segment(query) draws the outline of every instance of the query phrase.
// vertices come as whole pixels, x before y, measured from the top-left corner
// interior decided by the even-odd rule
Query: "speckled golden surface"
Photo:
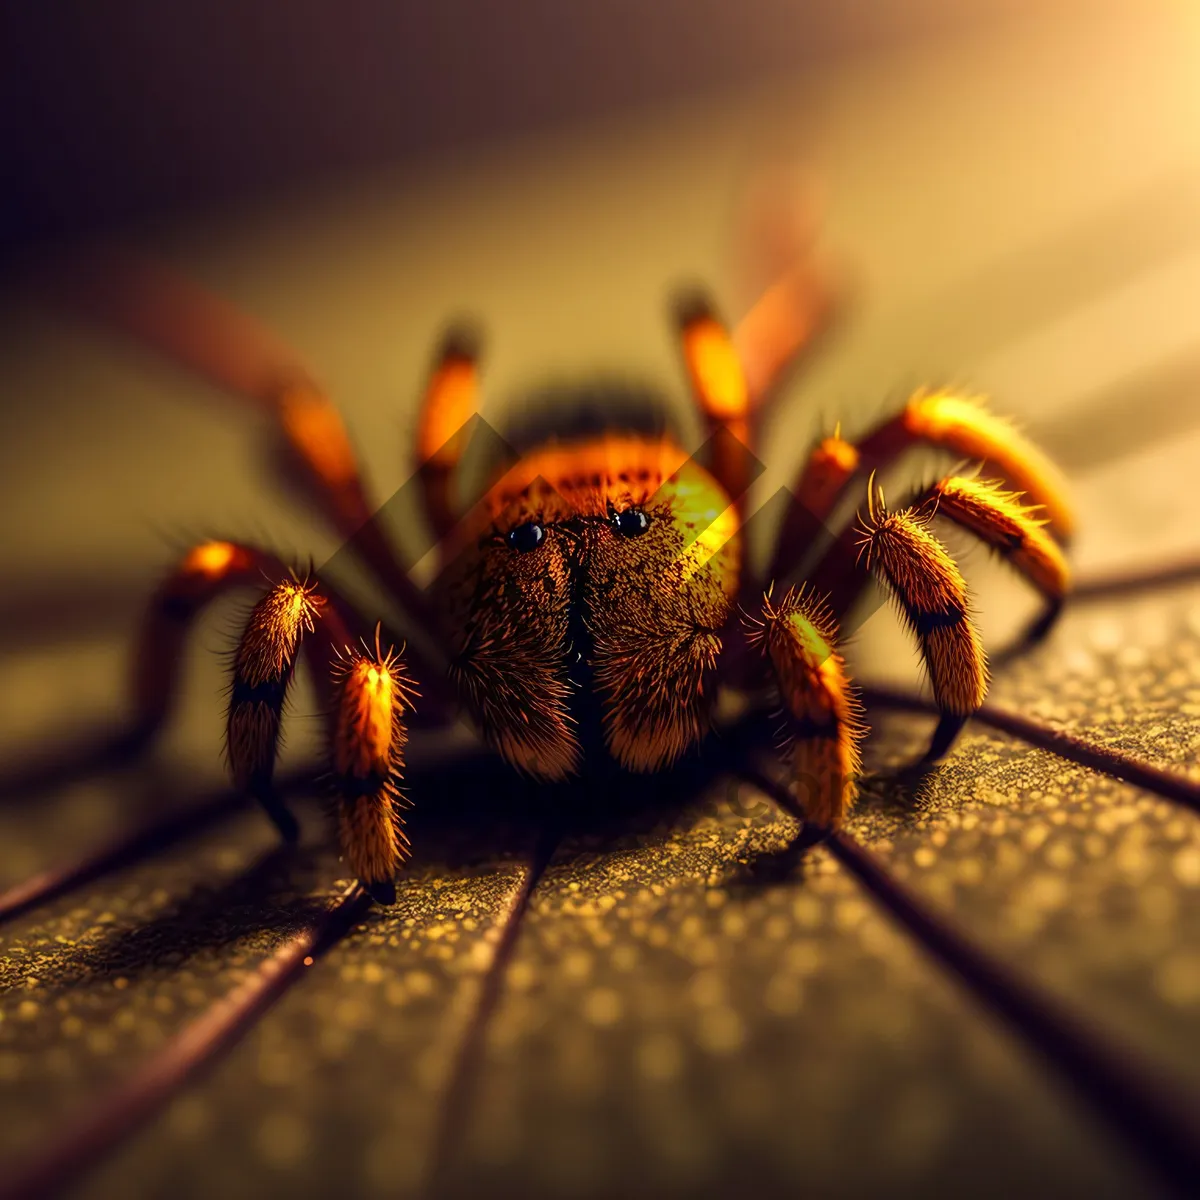
[[[795,827],[751,790],[714,777],[697,797],[675,779],[595,823],[573,818],[532,898],[457,1120],[437,1142],[450,1082],[538,829],[497,772],[463,762],[449,775],[430,758],[414,772],[414,863],[393,910],[374,912],[314,965],[240,1043],[71,1193],[85,1197],[413,1195],[433,1180],[443,1195],[712,1195],[756,1186],[767,1195],[1157,1195],[1155,1182],[1052,1071],[901,929],[824,850],[789,868],[776,857]],[[1199,286],[1196,31],[1122,5],[1111,21],[1031,23],[979,42],[843,66],[817,82],[590,131],[578,144],[532,145],[309,206],[146,236],[146,243],[283,332],[320,370],[343,406],[381,496],[403,483],[412,399],[441,319],[469,300],[494,331],[488,378],[502,409],[531,379],[613,363],[679,384],[661,301],[669,283],[701,273],[724,282],[720,243],[734,186],[764,124],[829,174],[831,241],[862,269],[864,298],[853,322],[783,405],[770,437],[764,497],[788,479],[816,421],[841,414],[854,433],[898,385],[950,373],[994,392],[1068,467],[1081,510],[1077,561],[1083,574],[1195,551],[1199,526],[1195,295]],[[3,410],[0,475],[12,493],[0,675],[0,756],[74,745],[119,709],[124,655],[141,601],[167,557],[163,538],[240,530],[322,559],[334,540],[268,488],[247,416],[166,367],[38,310],[13,288],[0,313],[0,391],[27,401]],[[887,774],[928,726],[922,717],[881,718],[865,796],[850,828],[897,876],[980,945],[1186,1088],[1200,1089],[1200,816],[974,725],[914,797]],[[309,805],[302,850],[280,853],[262,816],[245,811],[0,927],[0,1162],[32,1149],[247,975],[344,883]],[[996,672],[993,701],[1200,778],[1200,587],[1185,585],[1071,607],[1047,645]],[[231,608],[207,623],[190,649],[185,710],[150,759],[7,799],[0,811],[0,881],[7,885],[220,787],[220,660]],[[863,677],[913,680],[912,656],[884,609],[859,631],[849,662]],[[985,632],[995,645],[1030,605],[1020,589],[967,549]],[[289,729],[288,763],[310,761],[317,729],[304,694]]]
[[[441,1188],[460,1195],[499,1185],[541,1195],[717,1191],[745,1181],[783,1195],[801,1178],[819,1194],[961,1192],[984,1172],[998,1195],[1025,1187],[1119,1196],[1155,1193],[1122,1152],[1009,1032],[999,1028],[820,850],[787,878],[762,869],[796,829],[749,788],[718,781],[698,803],[564,842],[535,894],[488,1036],[471,1106]],[[408,1193],[425,1181],[444,1092],[494,944],[494,921],[512,902],[522,868],[480,860],[467,869],[414,868],[393,911],[373,914],[276,1007],[211,1078],[190,1089],[79,1194],[118,1195],[132,1178],[149,1194]],[[983,943],[1191,1086],[1200,1086],[1200,987],[1195,950],[1200,914],[1200,818],[1046,753],[973,731],[913,798],[875,775],[851,828],[891,869]],[[23,1098],[3,1131],[9,1153],[27,1145],[242,977],[335,885],[328,858],[272,854],[266,822],[247,813],[193,842],[7,927],[0,1065]],[[1122,604],[1086,605],[1068,615],[1048,646],[996,680],[997,699],[1177,769],[1195,772],[1200,593],[1188,587]],[[919,720],[891,717],[881,729],[872,765],[881,769],[919,740]],[[1150,719],[1132,727],[1119,706],[1135,706]],[[512,831],[484,842],[512,847]]]

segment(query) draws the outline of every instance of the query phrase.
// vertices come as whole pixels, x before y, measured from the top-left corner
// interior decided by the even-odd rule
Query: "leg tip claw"
[[[374,902],[382,906],[390,906],[396,902],[396,890],[394,882],[390,881],[382,882],[376,881],[374,882],[366,882],[362,885]]]

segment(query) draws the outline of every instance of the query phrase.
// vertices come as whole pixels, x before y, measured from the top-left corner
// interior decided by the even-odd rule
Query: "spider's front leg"
[[[333,734],[334,783],[337,795],[339,840],[342,852],[355,875],[378,903],[390,904],[395,900],[394,876],[410,850],[398,809],[405,803],[400,791],[407,735],[404,717],[417,693],[396,651],[380,648],[378,627],[373,654],[346,653],[333,668],[337,694],[336,723]]]
[[[807,821],[823,830],[839,829],[856,797],[861,764],[861,743],[865,735],[861,705],[848,677],[837,644],[836,622],[827,605],[805,589],[790,589],[779,603],[773,602],[770,590],[764,598],[760,615],[743,617],[747,643],[761,652],[763,670],[771,677],[780,697],[784,745],[790,757],[796,791]]]
[[[396,653],[380,647],[378,629],[374,649],[352,650],[350,633],[326,586],[313,580],[299,582],[275,556],[245,544],[215,541],[193,547],[157,590],[140,635],[134,662],[134,694],[139,729],[148,737],[167,719],[177,692],[184,640],[197,617],[219,594],[269,578],[280,580],[253,606],[235,652],[226,731],[227,756],[236,785],[261,803],[287,841],[299,834],[295,819],[274,791],[273,778],[286,698],[300,651],[306,653],[328,722],[341,851],[355,874],[378,901],[389,901],[395,872],[407,851],[398,813],[406,733],[404,717],[416,693]]]
[[[227,756],[237,786],[259,800],[287,840],[295,840],[296,822],[274,791],[273,778],[285,699],[306,634],[312,637],[312,665],[331,718],[332,780],[337,800],[339,840],[347,864],[374,899],[384,904],[394,901],[394,876],[407,851],[407,840],[400,826],[400,786],[407,733],[403,717],[416,693],[395,651],[381,648],[377,626],[374,650],[360,653],[351,649],[339,616],[316,582],[289,580],[275,585],[252,609],[236,652],[227,723]]]

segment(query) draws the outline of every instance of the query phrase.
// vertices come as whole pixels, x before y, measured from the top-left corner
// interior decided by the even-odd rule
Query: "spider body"
[[[841,652],[843,623],[873,571],[885,581],[919,649],[941,718],[925,758],[940,758],[987,691],[987,667],[962,575],[932,528],[934,518],[951,520],[1006,558],[1046,599],[1038,634],[1050,626],[1070,583],[1061,546],[1070,530],[1070,507],[1054,467],[1026,439],[972,398],[949,392],[920,393],[855,443],[835,432],[812,447],[797,480],[767,569],[749,561],[742,531],[760,413],[781,372],[808,344],[830,307],[820,281],[804,264],[790,268],[731,333],[704,298],[692,297],[677,309],[680,347],[708,440],[692,455],[673,436],[622,427],[545,438],[497,470],[476,504],[460,502],[460,467],[479,392],[476,345],[460,333],[446,338],[428,379],[416,432],[421,494],[440,560],[431,588],[417,588],[372,518],[375,510],[338,412],[309,378],[270,359],[234,384],[269,407],[327,517],[402,607],[419,637],[404,651],[383,644],[379,625],[349,607],[322,578],[300,579],[264,549],[226,541],[197,546],[164,581],[151,604],[136,654],[135,691],[140,728],[149,732],[167,716],[187,628],[205,605],[226,588],[276,580],[249,615],[233,661],[225,747],[235,782],[262,802],[285,836],[295,836],[295,823],[271,785],[285,701],[299,656],[307,655],[326,713],[342,855],[366,888],[382,902],[394,895],[392,879],[408,852],[400,815],[405,746],[413,710],[466,711],[484,741],[518,771],[541,781],[563,781],[605,763],[634,773],[665,769],[705,738],[722,687],[775,696],[782,719],[784,751],[806,820],[819,829],[838,828],[855,799],[866,722]],[[195,327],[207,329],[216,346],[237,343],[240,364],[255,359],[246,323],[192,290],[171,282],[169,301],[126,323],[196,365]],[[950,475],[891,510],[870,476],[916,442],[980,463],[988,478]],[[841,498],[865,483],[865,514],[839,532],[826,528]],[[166,286],[159,280],[141,294],[161,300]],[[233,373],[216,363],[209,373],[228,384]]]
[[[489,494],[480,517],[452,542],[452,565],[436,587],[455,683],[486,738],[512,765],[541,780],[560,780],[579,771],[587,758],[606,753],[627,769],[646,771],[668,765],[703,735],[716,694],[721,638],[737,594],[741,543],[729,496],[714,476],[666,436],[604,435],[579,442],[549,445],[524,457]]]

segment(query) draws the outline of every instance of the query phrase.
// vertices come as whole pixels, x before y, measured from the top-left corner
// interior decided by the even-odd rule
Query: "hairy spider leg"
[[[1071,572],[1062,548],[1048,531],[1046,518],[1040,506],[1026,503],[1019,492],[1006,490],[999,482],[959,476],[949,476],[934,484],[915,499],[915,505],[947,519],[973,534],[1017,570],[1043,596],[1044,608],[1021,639],[1024,644],[1035,641],[1047,633],[1058,617],[1071,586]]]
[[[809,589],[788,589],[780,601],[774,603],[770,589],[764,596],[759,616],[742,615],[747,644],[762,651],[760,661],[769,673],[780,700],[780,749],[790,757],[794,788],[806,821],[822,830],[839,829],[856,798],[861,765],[861,744],[866,732],[860,702],[837,648],[837,624],[829,607]]]
[[[171,714],[177,700],[184,643],[194,622],[215,598],[238,587],[261,587],[267,582],[289,577],[290,569],[273,554],[252,546],[228,541],[214,540],[193,545],[158,585],[149,603],[137,635],[132,661],[131,684],[136,730],[147,739],[159,730]]]
[[[696,404],[704,419],[711,461],[708,465],[713,476],[733,500],[739,511],[755,470],[753,452],[755,440],[749,391],[742,365],[728,329],[705,294],[693,291],[677,300],[676,313],[684,362]]]
[[[1067,543],[1074,529],[1074,516],[1065,479],[1053,461],[1008,419],[990,412],[980,396],[940,389],[917,392],[894,417],[882,423],[859,443],[861,467],[870,470],[880,468],[912,444],[925,442],[951,450],[961,458],[980,462],[1043,511],[1049,530],[1061,543]]]
[[[752,410],[760,410],[775,396],[801,363],[808,358],[825,334],[833,328],[845,302],[844,289],[829,272],[816,270],[809,256],[791,262],[759,296],[745,315],[734,327],[732,339],[744,372]]]
[[[139,633],[133,659],[133,690],[136,730],[147,740],[166,720],[177,699],[184,641],[198,616],[218,596],[233,589],[280,580],[269,594],[278,608],[285,593],[299,599],[294,608],[273,609],[261,600],[252,612],[235,659],[237,676],[251,692],[261,684],[261,693],[239,695],[236,680],[229,714],[238,708],[238,747],[227,743],[236,782],[244,788],[261,755],[270,749],[264,792],[256,793],[286,838],[295,836],[295,822],[270,793],[269,786],[283,700],[301,634],[319,612],[321,635],[305,645],[315,681],[327,709],[333,706],[329,680],[337,646],[350,641],[343,615],[326,598],[302,586],[278,558],[262,550],[235,542],[211,541],[193,546],[155,592]],[[272,637],[286,658],[271,684],[270,660]],[[274,708],[274,717],[254,705],[244,709],[239,702],[248,698]],[[258,721],[258,735],[253,735],[251,716]]]
[[[998,482],[949,475],[927,488],[917,491],[904,507],[925,520],[943,516],[972,534],[1004,559],[1043,596],[1044,607],[1018,639],[1018,644],[1026,647],[1046,635],[1058,617],[1071,586],[1071,572],[1061,546],[1049,535],[1040,507],[1024,504],[1021,494],[1008,491]],[[850,523],[826,551],[813,573],[814,580],[829,598],[836,619],[843,622],[865,588],[869,575],[863,571],[858,552],[862,531]]]
[[[987,464],[1033,505],[1042,508],[1049,529],[1061,543],[1066,541],[1073,526],[1073,516],[1063,476],[1045,454],[1008,421],[989,412],[981,398],[946,391],[919,392],[913,395],[897,414],[883,421],[856,444],[843,438],[839,429],[815,445],[800,477],[773,555],[769,578],[788,579],[831,518],[838,503],[854,479],[869,471],[882,469],[914,445],[924,444]]]
[[[373,898],[382,903],[394,902],[394,875],[409,845],[399,825],[400,791],[407,734],[403,716],[416,693],[395,651],[381,649],[378,626],[374,649],[362,654],[348,647],[344,628],[316,582],[291,580],[277,583],[252,609],[235,655],[226,734],[227,756],[236,785],[261,803],[287,840],[295,840],[297,825],[272,786],[285,701],[301,646],[317,649],[312,665],[326,695],[331,695],[333,784],[337,798],[339,838],[344,858]]]
[[[969,716],[980,708],[986,695],[988,676],[985,652],[971,616],[965,581],[948,551],[928,529],[931,513],[912,507],[889,512],[872,476],[868,486],[867,515],[861,516],[855,529],[861,566],[868,572],[876,571],[884,578],[903,619],[917,641],[941,718],[923,760],[932,762],[943,756]],[[824,586],[818,571],[813,586]]]
[[[407,733],[404,717],[417,693],[396,651],[381,647],[378,626],[373,648],[364,645],[365,653],[346,652],[334,666],[333,677],[336,695],[336,718],[332,742],[333,781],[338,803],[338,840],[350,868],[377,903],[389,904],[395,901],[394,877],[410,850],[399,811],[406,802],[401,793]]]
[[[1071,571],[1062,547],[1050,536],[1041,506],[1025,503],[1022,494],[1006,490],[999,481],[952,475],[914,493],[904,506],[928,517],[945,517],[975,536],[1006,561],[1042,595],[1046,606],[1033,625],[1043,634],[1053,625],[1071,588]],[[832,542],[813,573],[827,591],[834,612],[841,621],[859,597],[867,579],[858,564],[858,532],[852,523]]]
[[[381,646],[378,625],[374,645],[355,649],[337,598],[325,584],[297,579],[277,557],[259,549],[234,542],[210,541],[193,547],[157,589],[139,637],[134,663],[134,692],[139,731],[148,736],[165,721],[178,691],[183,645],[190,627],[208,604],[232,588],[276,581],[251,609],[235,652],[226,729],[226,753],[235,784],[262,804],[286,841],[298,835],[296,821],[272,788],[285,702],[299,653],[306,653],[327,720],[332,785],[336,798],[340,845],[352,870],[375,899],[389,904],[395,872],[408,850],[399,815],[407,727],[404,719],[418,693],[397,651]]]
[[[301,467],[305,485],[326,518],[416,622],[428,630],[431,620],[425,596],[402,567],[386,534],[374,519],[377,511],[339,412],[294,351],[267,330],[211,294],[157,264],[113,255],[98,257],[88,269],[55,284],[57,297],[163,354],[225,390],[255,402],[272,417]]]
[[[327,681],[333,660],[327,624],[330,606],[315,583],[293,579],[276,583],[252,608],[235,652],[226,726],[226,755],[236,787],[259,801],[288,841],[294,840],[299,833],[295,821],[272,787],[284,706],[303,639],[320,625],[325,636],[314,641],[329,647],[329,653],[313,662],[315,678]]]
[[[440,544],[462,516],[461,499],[456,495],[457,473],[466,446],[468,421],[479,409],[479,342],[473,331],[463,324],[449,330],[438,348],[422,397],[417,423],[415,447],[424,508],[434,537]]]

